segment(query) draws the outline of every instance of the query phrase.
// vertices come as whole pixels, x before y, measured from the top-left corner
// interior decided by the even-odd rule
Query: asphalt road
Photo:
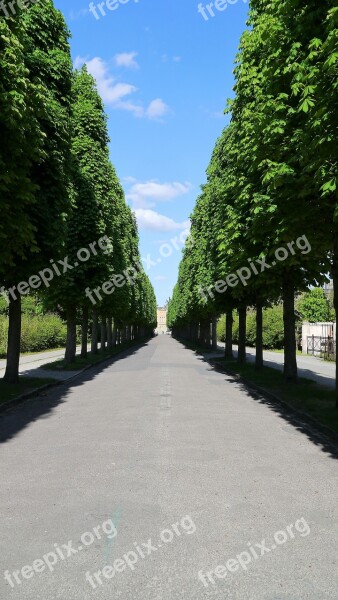
[[[20,372],[23,372],[28,367],[32,366],[37,368],[48,361],[57,360],[64,357],[64,350],[53,350],[49,351],[43,352],[38,353],[26,354],[20,356]],[[3,358],[0,362],[0,372],[5,370],[6,366],[6,360]]]
[[[50,351],[27,355],[21,355],[20,360],[20,374],[32,377],[40,377],[44,378],[49,377],[59,379],[64,379],[71,378],[75,373],[67,372],[48,371],[40,369],[41,366],[64,357],[64,350],[53,350]],[[333,388],[335,387],[335,364],[312,356],[302,355],[298,355],[297,358],[299,376],[313,380],[322,385]],[[264,351],[264,365],[283,371],[284,354],[270,351]],[[255,362],[255,349],[247,347],[247,361]],[[3,376],[6,366],[6,360],[0,360],[0,376]],[[224,344],[220,343],[219,348],[220,352],[224,352]],[[236,357],[236,346],[234,346],[234,354]],[[80,347],[77,347],[77,353],[80,353]]]
[[[213,371],[208,364],[168,336],[160,336],[100,371],[99,367],[0,418],[0,507],[1,525],[0,548],[0,600],[78,600],[119,598],[129,600],[338,600],[337,554],[338,522],[338,502],[337,452],[310,428],[251,394],[231,378]]]

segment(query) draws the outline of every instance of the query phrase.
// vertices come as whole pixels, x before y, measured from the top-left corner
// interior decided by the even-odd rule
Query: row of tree
[[[319,288],[313,288],[308,292],[299,296],[296,301],[296,313],[297,325],[296,330],[297,346],[299,350],[307,351],[307,347],[303,348],[303,323],[332,323],[335,317],[330,291]],[[283,305],[278,303],[263,309],[263,345],[264,349],[283,349],[284,341]],[[250,307],[247,314],[246,339],[247,345],[252,348],[256,346],[256,311]],[[226,322],[225,315],[222,315],[218,321],[217,326],[217,339],[225,343],[225,338]],[[239,319],[236,310],[233,316],[233,336],[234,344],[238,342]],[[328,348],[328,345],[322,349],[324,355]],[[331,361],[334,357],[330,356]],[[331,351],[332,344],[329,347]]]
[[[210,340],[210,324],[222,312],[227,315],[226,354],[232,356],[232,316],[235,309],[239,312],[239,361],[245,361],[246,307],[255,307],[257,316],[257,368],[263,365],[262,338],[262,308],[282,298],[284,309],[285,378],[294,382],[297,378],[295,323],[295,298],[297,293],[322,283],[329,273],[333,278],[336,314],[338,307],[338,238],[337,163],[338,9],[334,0],[251,0],[248,28],[242,36],[235,71],[235,98],[227,104],[232,119],[216,144],[207,172],[207,179],[192,215],[191,235],[193,242],[186,247],[179,270],[179,277],[169,307],[169,325],[177,336],[200,341]],[[227,280],[227,289],[219,282],[239,270],[243,277],[238,282],[230,276]],[[277,248],[286,249],[279,252],[276,260]]]
[[[29,293],[33,287],[49,307],[64,310],[67,321],[67,336],[66,359],[73,362],[76,352],[76,325],[81,317],[83,334],[82,353],[86,355],[89,318],[93,323],[92,350],[97,348],[98,319],[101,319],[101,343],[114,344],[113,323],[123,338],[135,337],[149,333],[156,326],[156,300],[150,281],[140,266],[138,235],[135,217],[128,206],[114,168],[109,159],[107,121],[102,102],[93,79],[84,67],[73,73],[69,42],[69,34],[62,13],[55,8],[51,0],[12,12],[8,6],[8,17],[0,17],[0,240],[2,249],[0,259],[0,284],[5,289],[14,289],[9,295],[9,326],[6,380],[11,383],[17,381],[20,347],[21,297],[16,288],[19,282],[29,281],[30,286],[20,286],[21,294]],[[101,285],[138,264],[137,275],[124,286],[116,286],[114,293],[102,294],[94,305],[86,291]],[[51,278],[48,268],[54,271],[53,281],[40,287],[33,275],[46,270],[46,278]],[[87,260],[79,261],[78,251],[96,243],[96,248]],[[59,267],[60,276],[55,267],[66,257],[73,269]],[[103,237],[107,242],[103,252],[97,244]]]

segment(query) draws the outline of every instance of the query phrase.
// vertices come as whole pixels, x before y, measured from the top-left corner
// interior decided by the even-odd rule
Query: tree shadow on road
[[[269,393],[255,391],[250,385],[228,375],[227,381],[236,385],[248,396],[260,404],[264,404],[281,417],[301,433],[307,436],[309,440],[317,446],[324,452],[330,454],[333,458],[338,459],[338,437],[335,441],[335,433],[331,434],[314,421],[311,417],[304,413],[299,412],[278,399],[273,397],[269,397]],[[213,368],[212,370],[217,370]]]
[[[255,385],[244,381],[238,377],[229,373],[217,363],[214,362],[215,356],[211,354],[209,355],[203,355],[199,352],[195,352],[197,358],[210,366],[209,371],[221,373],[227,377],[227,383],[233,384],[257,403],[266,405],[302,434],[306,435],[310,441],[320,448],[324,452],[329,454],[333,458],[338,459],[338,436],[333,430],[332,435],[325,427],[318,423],[310,416],[305,413],[298,411],[265,390],[255,389]],[[190,348],[181,342],[189,350]]]
[[[123,362],[131,356],[137,353],[143,348],[148,345],[148,342],[143,342],[123,351],[115,356],[106,360],[103,362],[92,367],[74,379],[65,382],[47,390],[39,392],[33,397],[23,403],[13,407],[0,415],[0,443],[4,443],[15,437],[24,429],[32,423],[42,418],[47,418],[53,415],[54,409],[59,405],[67,401],[68,396],[75,388],[83,386],[97,377],[115,363],[119,363],[121,367]]]

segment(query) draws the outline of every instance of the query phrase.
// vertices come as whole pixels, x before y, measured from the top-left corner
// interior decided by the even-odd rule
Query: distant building
[[[162,334],[166,333],[167,329],[167,308],[165,307],[158,307],[157,310],[157,327],[156,331],[158,334]]]

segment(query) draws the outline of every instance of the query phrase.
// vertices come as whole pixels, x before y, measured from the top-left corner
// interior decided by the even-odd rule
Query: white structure
[[[302,352],[305,354],[310,354],[319,355],[327,351],[327,345],[331,342],[336,343],[336,323],[312,323],[304,322],[302,326]]]

